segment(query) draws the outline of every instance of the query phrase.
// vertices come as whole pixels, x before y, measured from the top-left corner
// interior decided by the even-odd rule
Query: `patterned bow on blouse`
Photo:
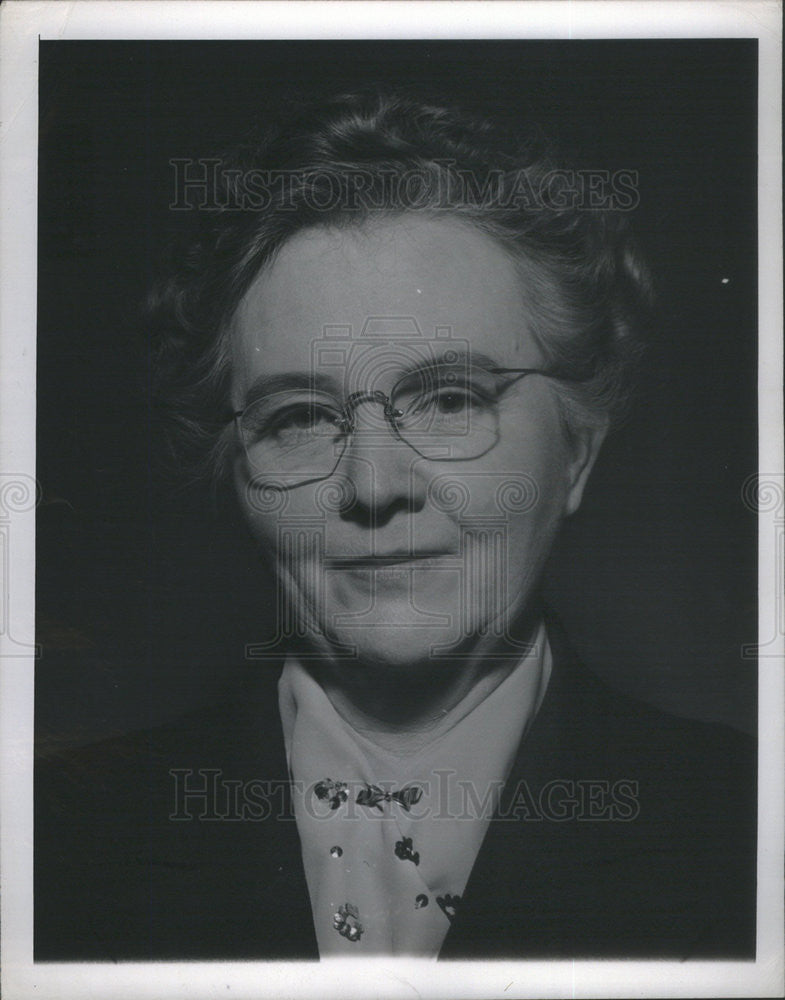
[[[376,807],[379,811],[383,811],[382,802],[397,801],[407,813],[413,804],[417,803],[424,793],[421,787],[414,785],[407,786],[399,790],[388,792],[383,791],[379,786],[366,783],[366,787],[358,792],[356,800],[358,804],[370,807]]]

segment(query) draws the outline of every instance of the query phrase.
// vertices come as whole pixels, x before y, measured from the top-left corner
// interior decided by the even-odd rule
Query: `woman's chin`
[[[458,593],[445,592],[438,595],[438,602],[423,600],[424,595],[402,588],[377,589],[374,600],[361,603],[357,601],[343,602],[339,593],[334,593],[326,602],[324,621],[325,632],[336,643],[353,648],[359,660],[398,669],[414,664],[423,664],[437,657],[441,649],[461,642],[460,629],[465,617],[461,612]]]
[[[405,672],[426,670],[429,666],[443,665],[446,659],[454,664],[464,655],[470,655],[478,646],[494,640],[489,631],[477,623],[467,623],[460,615],[450,616],[446,623],[413,625],[400,623],[352,624],[341,622],[337,625],[327,626],[322,630],[319,644],[348,664],[353,660],[359,664],[384,670]],[[459,630],[462,623],[465,631]]]
[[[304,600],[301,590],[297,606],[310,609],[308,625],[301,621],[301,625],[310,637],[310,644],[329,658],[393,670],[421,670],[439,660],[473,653],[479,645],[495,646],[504,641],[502,623],[508,619],[509,609],[491,608],[484,595],[474,594],[468,603],[458,581],[432,574],[429,589],[417,580],[418,586],[407,586],[395,579],[394,585],[369,587],[361,594],[343,579],[324,593],[321,605],[313,600]]]
[[[332,649],[343,649],[342,659],[348,662],[353,660],[358,663],[389,671],[402,671],[422,670],[437,660],[440,650],[450,638],[440,629],[404,630],[388,626],[375,629],[341,629],[330,634]]]

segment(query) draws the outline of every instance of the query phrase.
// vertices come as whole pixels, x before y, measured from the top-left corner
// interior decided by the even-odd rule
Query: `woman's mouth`
[[[324,560],[325,568],[333,570],[363,570],[368,571],[383,570],[391,567],[424,569],[435,565],[446,556],[452,554],[444,551],[430,551],[417,553],[405,552],[396,552],[366,556],[329,557]]]

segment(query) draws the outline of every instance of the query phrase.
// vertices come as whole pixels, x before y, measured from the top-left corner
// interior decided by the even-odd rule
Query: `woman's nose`
[[[345,517],[355,516],[380,526],[398,512],[412,513],[423,507],[427,490],[422,457],[396,435],[393,428],[382,415],[381,410],[371,402],[362,404],[355,409],[353,417],[354,428],[336,471],[347,479],[351,485],[351,500],[342,512]]]

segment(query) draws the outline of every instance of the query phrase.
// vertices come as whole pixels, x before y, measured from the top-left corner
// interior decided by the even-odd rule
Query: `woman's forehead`
[[[508,364],[526,354],[529,362],[536,363],[534,342],[527,336],[521,278],[511,259],[495,240],[459,219],[410,214],[350,227],[312,229],[297,234],[282,247],[271,265],[260,273],[241,302],[233,321],[233,347],[237,370],[254,369],[263,362],[265,368],[283,370],[311,362],[316,348],[332,337],[371,344],[374,338],[399,341],[452,339]]]

